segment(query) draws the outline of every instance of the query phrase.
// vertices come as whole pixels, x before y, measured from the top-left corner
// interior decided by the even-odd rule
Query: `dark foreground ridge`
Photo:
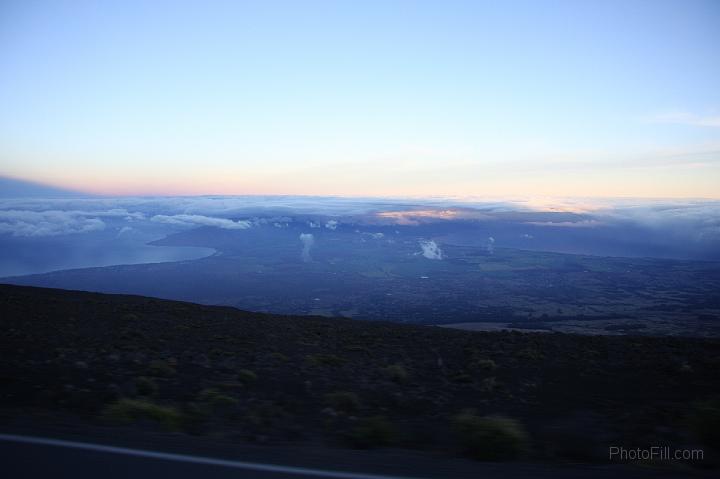
[[[353,320],[256,314],[225,307],[215,307],[141,297],[0,285],[1,413],[0,432],[52,430],[51,424],[71,424],[73,432],[117,431],[117,437],[155,437],[202,444],[230,444],[239,447],[282,448],[296,444],[317,449],[412,449],[439,457],[554,462],[578,461],[608,466],[608,447],[643,448],[659,445],[704,450],[703,461],[652,465],[664,468],[707,469],[717,463],[720,380],[720,340],[696,338],[567,335],[508,332],[469,332],[439,328]]]

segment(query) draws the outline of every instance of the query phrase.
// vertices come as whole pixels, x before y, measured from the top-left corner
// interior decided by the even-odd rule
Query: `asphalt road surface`
[[[441,471],[410,467],[408,471],[420,469],[419,474],[395,475],[355,472],[349,466],[345,470],[302,467],[256,462],[250,462],[145,450],[81,442],[6,434],[0,434],[0,476],[4,479],[58,479],[62,478],[85,479],[143,478],[164,479],[187,479],[191,478],[214,479],[301,479],[305,478],[344,479],[387,479],[472,477],[485,479],[504,478],[597,478],[610,477],[614,479],[636,477],[668,478],[685,476],[677,470],[658,470],[621,467],[571,465],[567,466],[531,464],[477,464],[473,471]]]
[[[0,457],[2,461],[2,476],[6,478],[58,478],[72,477],[77,479],[92,478],[142,478],[147,477],[180,479],[201,477],[210,479],[241,478],[273,479],[302,478],[353,479],[392,479],[397,477],[337,471],[328,471],[297,467],[228,460],[141,450],[59,440],[8,435],[0,435]]]

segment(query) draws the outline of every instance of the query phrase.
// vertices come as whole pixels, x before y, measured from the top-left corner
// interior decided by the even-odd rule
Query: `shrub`
[[[332,354],[319,354],[315,355],[310,355],[306,356],[306,360],[310,365],[317,366],[323,366],[336,367],[341,366],[347,362],[347,360]]]
[[[174,367],[170,365],[168,361],[162,360],[152,360],[149,365],[149,373],[151,376],[162,377],[170,377],[175,375],[176,371]]]
[[[391,445],[394,441],[396,435],[395,430],[391,423],[384,416],[372,416],[374,417],[364,418],[359,421],[357,425],[352,431],[350,437],[352,444],[356,447],[364,449]]]
[[[217,389],[203,389],[198,396],[198,400],[214,409],[230,408],[239,404],[237,399],[219,392]]]
[[[182,420],[182,415],[173,407],[162,406],[148,401],[123,398],[108,406],[106,408],[103,414],[107,419],[123,423],[128,423],[140,420],[150,420],[158,423],[170,430],[176,430],[180,428]]]
[[[285,354],[278,352],[274,352],[269,355],[272,360],[279,362],[286,362],[290,359]]]
[[[476,367],[483,370],[489,371],[493,371],[497,369],[497,365],[494,360],[488,359],[480,359],[475,362]]]
[[[399,384],[404,383],[408,380],[409,375],[406,369],[402,364],[396,363],[383,368],[383,373],[387,379],[388,379]]]
[[[139,395],[144,396],[152,396],[157,393],[158,387],[154,381],[150,378],[142,376],[135,379],[135,386]]]
[[[237,377],[239,381],[246,385],[247,385],[256,381],[257,377],[256,373],[248,369],[242,369],[238,371]]]
[[[516,420],[500,416],[478,416],[473,410],[467,410],[453,417],[453,425],[463,452],[474,459],[485,460],[505,460],[518,458],[527,450],[527,434],[522,425]]]
[[[355,393],[344,391],[330,393],[325,395],[325,400],[327,404],[335,410],[347,413],[353,413],[360,409],[361,405],[359,398]]]

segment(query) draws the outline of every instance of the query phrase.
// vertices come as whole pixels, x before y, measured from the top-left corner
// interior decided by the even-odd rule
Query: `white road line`
[[[413,479],[406,477],[392,476],[324,470],[298,467],[228,460],[204,457],[142,450],[95,444],[70,441],[56,439],[5,434],[0,434],[0,441],[44,445],[77,449],[163,460],[201,464],[257,471],[281,473],[303,476],[312,476],[339,479]]]

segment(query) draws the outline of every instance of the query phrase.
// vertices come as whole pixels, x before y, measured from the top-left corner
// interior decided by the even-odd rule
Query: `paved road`
[[[420,461],[403,469],[420,472],[401,476],[354,472],[349,465],[346,471],[325,469],[314,467],[300,467],[260,462],[249,462],[173,453],[161,452],[73,441],[6,434],[0,434],[0,478],[5,479],[113,479],[117,478],[188,479],[192,478],[211,479],[407,479],[411,476],[428,478],[517,479],[521,478],[574,479],[578,477],[619,479],[640,477],[653,478],[688,477],[688,470],[635,468],[623,466],[618,467],[573,465],[476,463],[473,467],[460,469],[449,467],[443,469],[423,467]],[[712,477],[706,472],[697,471],[690,476],[701,477]],[[358,465],[367,467],[363,460],[357,457]]]
[[[10,435],[0,435],[1,476],[7,479],[22,478],[60,478],[71,477],[76,479],[115,478],[164,478],[183,479],[187,478],[220,479],[230,478],[277,479],[319,478],[330,479],[406,479],[397,477],[337,471],[332,471],[202,457],[141,450],[60,440]]]

